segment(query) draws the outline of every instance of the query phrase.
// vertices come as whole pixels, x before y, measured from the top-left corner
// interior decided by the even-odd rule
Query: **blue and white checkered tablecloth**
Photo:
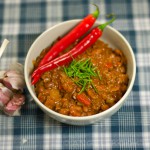
[[[14,61],[18,61],[23,64],[28,50],[32,43],[37,37],[40,34],[46,29],[65,20],[82,18],[94,10],[94,7],[89,4],[91,3],[95,3],[99,5],[101,12],[101,16],[98,20],[106,21],[105,15],[114,12],[118,18],[112,26],[118,30],[124,35],[131,45],[135,53],[137,65],[137,74],[134,86],[129,96],[127,101],[119,111],[111,117],[92,125],[84,126],[73,126],[64,124],[51,119],[40,110],[31,98],[27,90],[25,91],[26,95],[26,102],[21,111],[21,116],[15,117],[8,117],[2,113],[0,113],[0,150],[12,150],[10,149],[19,150],[60,150],[58,149],[67,150],[84,150],[82,149],[91,150],[120,150],[118,149],[127,150],[150,150],[150,71],[150,0],[4,0],[6,1],[0,0],[0,44],[6,37],[10,42],[0,62],[0,70],[6,69],[9,64]]]

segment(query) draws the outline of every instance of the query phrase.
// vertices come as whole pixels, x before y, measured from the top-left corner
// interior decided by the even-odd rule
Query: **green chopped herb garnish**
[[[67,75],[72,78],[72,79],[77,85],[82,87],[81,91],[80,92],[81,94],[84,90],[85,92],[86,86],[87,88],[91,85],[95,91],[96,92],[98,92],[96,88],[92,82],[91,76],[92,77],[97,77],[97,75],[100,80],[101,80],[101,76],[99,72],[100,71],[96,71],[96,67],[92,66],[94,65],[92,64],[90,59],[83,59],[78,61],[74,59],[68,67],[64,67],[64,70]]]

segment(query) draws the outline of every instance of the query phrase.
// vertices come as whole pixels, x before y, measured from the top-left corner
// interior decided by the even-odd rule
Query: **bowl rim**
[[[78,121],[85,121],[90,119],[94,119],[100,117],[102,117],[108,114],[119,107],[120,104],[125,101],[125,100],[131,91],[134,84],[136,73],[136,63],[134,54],[132,49],[130,45],[123,35],[117,30],[114,28],[108,25],[106,28],[108,28],[117,34],[125,43],[129,49],[130,53],[132,57],[133,65],[133,72],[130,84],[127,90],[120,100],[114,105],[108,109],[104,111],[97,114],[96,114],[89,116],[84,116],[80,117],[70,116],[64,115],[54,111],[48,108],[43,104],[41,103],[33,92],[30,83],[28,76],[27,69],[28,71],[27,64],[28,63],[27,61],[33,48],[37,41],[50,31],[59,26],[64,25],[62,24],[73,23],[77,23],[82,20],[80,19],[72,19],[74,20],[65,21],[57,24],[47,29],[36,38],[30,47],[26,57],[25,60],[24,70],[25,78],[26,85],[28,90],[30,94],[33,98],[34,100],[40,107],[41,108],[45,110],[52,115],[59,117],[63,119]],[[100,22],[98,21],[96,21],[95,24],[100,24]]]

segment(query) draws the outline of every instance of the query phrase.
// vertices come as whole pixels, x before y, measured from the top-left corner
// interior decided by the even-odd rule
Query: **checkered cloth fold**
[[[129,149],[133,150],[150,149],[150,78],[149,80],[150,69],[150,0],[93,0],[92,2],[96,3],[100,8],[101,12],[101,18],[98,19],[105,22],[106,18],[105,15],[113,12],[117,15],[117,19],[112,26],[121,32],[130,43],[135,53],[137,65],[137,74],[134,86],[129,96],[127,101],[121,109],[111,117],[92,125],[84,126],[72,126],[61,123],[54,120],[45,115],[33,101],[31,101],[31,97],[26,89],[25,91],[26,97],[26,103],[21,111],[22,115],[17,117],[8,117],[1,113],[0,114],[0,149],[3,150],[17,149],[26,150],[50,150],[48,149],[57,150],[61,149],[66,150],[82,149],[91,150],[91,149],[98,150],[98,149],[105,150],[113,149],[116,150],[122,149],[123,150]],[[1,60],[0,65],[1,70],[6,69],[9,64],[14,61],[18,61],[23,64],[29,48],[38,35],[48,28],[63,21],[73,19],[82,18],[95,9],[90,5],[91,1],[89,0],[25,0],[27,1],[19,0],[6,0],[4,1],[0,1],[0,44],[6,37],[10,42],[10,43]]]

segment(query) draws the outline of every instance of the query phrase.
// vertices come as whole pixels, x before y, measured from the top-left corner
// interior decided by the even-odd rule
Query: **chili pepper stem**
[[[97,20],[98,17],[100,12],[99,7],[95,4],[92,3],[92,6],[93,4],[96,8],[96,9],[92,14]]]
[[[105,27],[113,22],[116,18],[114,14],[110,14],[106,17],[112,17],[112,19],[105,23],[98,26],[99,29],[103,31]]]

